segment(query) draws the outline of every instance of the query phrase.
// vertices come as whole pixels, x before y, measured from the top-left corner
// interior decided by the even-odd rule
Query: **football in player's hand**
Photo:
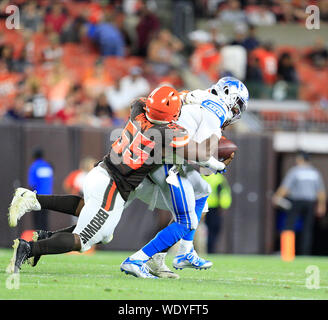
[[[228,159],[231,155],[231,154],[237,150],[237,146],[235,143],[223,136],[222,136],[220,140],[218,145],[217,156],[218,160],[222,160],[221,161]]]

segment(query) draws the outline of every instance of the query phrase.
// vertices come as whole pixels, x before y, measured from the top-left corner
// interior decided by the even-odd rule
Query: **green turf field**
[[[20,275],[20,289],[6,289],[7,274],[5,270],[11,256],[11,250],[2,249],[0,253],[0,299],[121,299],[125,300],[140,299],[328,299],[328,258],[314,257],[301,257],[292,262],[282,262],[278,256],[267,256],[213,255],[209,256],[215,265],[208,271],[188,270],[177,271],[180,275],[180,280],[162,279],[138,279],[120,272],[119,267],[122,260],[129,255],[125,252],[98,252],[92,256],[78,255],[61,255],[42,257],[37,267],[33,268],[28,265],[23,265]],[[307,289],[305,285],[307,275],[305,271],[310,264],[318,267],[320,271],[320,289]],[[169,255],[168,260],[170,266],[173,257]]]

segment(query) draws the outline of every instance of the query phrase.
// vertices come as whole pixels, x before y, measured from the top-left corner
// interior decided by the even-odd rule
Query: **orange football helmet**
[[[158,123],[168,123],[177,120],[180,114],[182,103],[178,91],[173,88],[169,86],[164,86],[157,88],[150,93],[147,99],[145,108],[146,114],[147,119],[151,122]]]

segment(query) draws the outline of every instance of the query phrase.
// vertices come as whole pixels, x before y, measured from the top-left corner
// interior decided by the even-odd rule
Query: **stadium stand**
[[[169,0],[164,6],[160,1],[118,0],[91,3],[87,1],[20,1],[11,1],[19,7],[21,16],[21,29],[6,29],[5,22],[8,15],[4,13],[5,1],[0,8],[0,119],[12,121],[33,120],[53,122],[57,113],[64,110],[68,103],[76,111],[70,115],[74,120],[63,123],[98,126],[108,126],[125,116],[114,112],[108,121],[100,121],[95,111],[98,99],[109,87],[114,86],[117,81],[130,73],[131,68],[137,66],[141,68],[143,77],[149,82],[151,89],[162,83],[170,83],[180,89],[191,84],[205,87],[220,77],[229,74],[241,77],[249,87],[252,99],[299,100],[308,102],[311,107],[310,111],[303,112],[274,110],[263,110],[254,114],[266,129],[294,129],[308,121],[310,130],[326,129],[321,125],[328,122],[328,62],[327,37],[313,39],[310,33],[305,45],[285,44],[281,28],[289,35],[304,32],[305,6],[315,4],[320,7],[322,35],[327,31],[328,9],[325,1],[281,1],[233,0],[223,1],[209,0],[193,2],[193,14],[180,31],[176,26],[169,32],[168,11],[174,8],[183,10],[183,5]],[[228,60],[232,52],[236,52],[236,66],[241,65],[243,70],[235,71]],[[46,106],[46,112],[42,115],[38,111],[39,95]],[[112,34],[105,37],[101,35],[104,30],[111,30]],[[169,55],[171,59],[161,60],[160,54]],[[182,31],[187,32],[191,28],[194,33],[184,36]],[[118,48],[123,38],[124,53]],[[161,49],[154,53],[153,47]]]

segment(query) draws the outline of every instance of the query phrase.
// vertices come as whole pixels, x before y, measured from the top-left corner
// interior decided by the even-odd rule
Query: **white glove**
[[[200,166],[205,167],[210,169],[216,173],[217,172],[223,171],[226,167],[226,166],[223,162],[219,161],[212,156],[208,159],[210,160],[205,161],[197,162]]]

